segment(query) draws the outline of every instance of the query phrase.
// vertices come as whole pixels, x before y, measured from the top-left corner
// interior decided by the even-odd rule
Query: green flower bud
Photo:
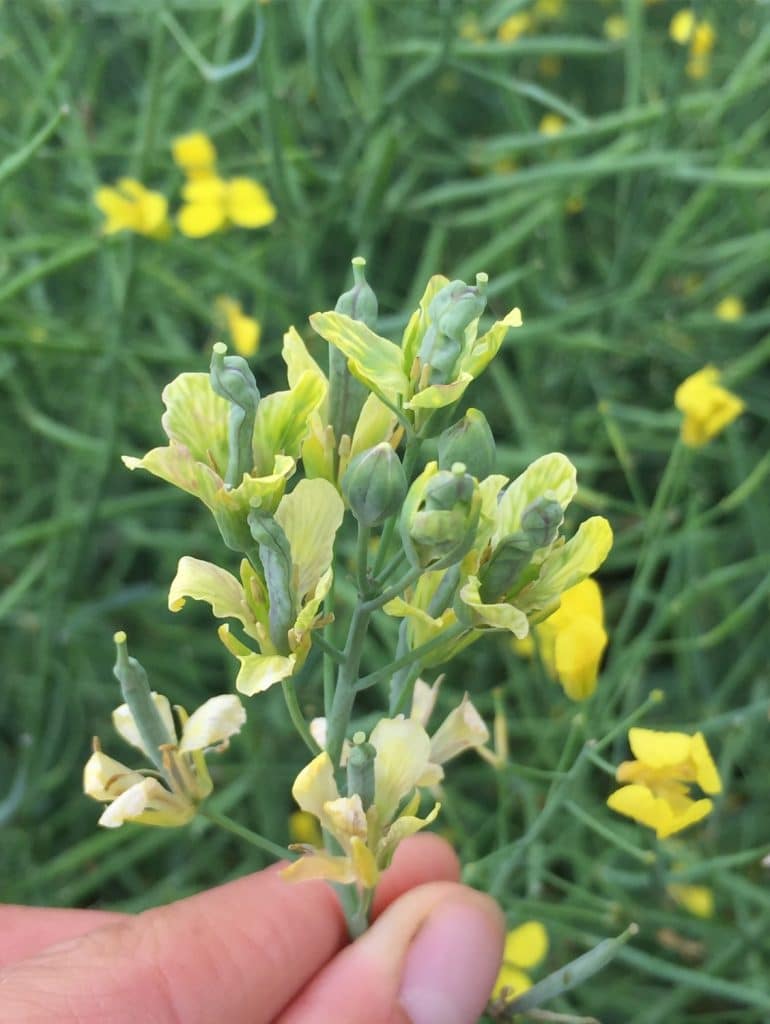
[[[429,384],[444,384],[454,379],[454,370],[465,344],[465,328],[481,315],[486,305],[485,291],[487,276],[480,273],[477,277],[477,286],[473,287],[460,280],[451,281],[435,295],[428,308],[430,324],[424,335],[417,354],[422,365],[431,367]]]
[[[122,695],[134,721],[145,749],[158,769],[163,770],[163,763],[161,748],[175,742],[176,737],[170,736],[153,699],[147,675],[140,663],[128,654],[126,632],[120,631],[114,634],[114,640],[116,647],[116,662],[113,673],[120,683]]]
[[[257,543],[260,561],[262,565],[269,598],[269,630],[270,638],[278,653],[284,655],[289,654],[288,633],[297,618],[293,587],[293,567],[289,542],[279,523],[273,518],[255,509],[248,514],[248,523],[252,536]]]
[[[451,471],[438,471],[427,483],[420,507],[405,526],[411,543],[417,554],[420,564],[427,566],[439,561],[448,566],[459,560],[470,548],[478,521],[479,505],[476,481],[466,472],[463,463],[455,463]]]
[[[484,479],[493,472],[496,452],[494,438],[485,416],[480,410],[470,408],[462,419],[444,431],[438,438],[438,461],[440,469],[447,469],[457,462],[464,463],[468,472],[478,480]]]
[[[334,432],[335,441],[338,446],[343,435],[352,436],[363,405],[368,395],[368,391],[364,384],[353,377],[348,369],[346,356],[334,346],[329,347],[329,420]],[[364,270],[366,262],[361,256],[352,260],[354,287],[341,295],[334,310],[362,323],[373,330],[378,314],[378,303],[374,292],[366,280]]]
[[[347,768],[347,790],[348,796],[359,795],[365,812],[374,803],[375,787],[374,764],[377,752],[374,746],[366,741],[364,733],[356,733],[353,738],[353,745],[348,755]]]
[[[223,343],[216,343],[213,347],[210,369],[210,382],[214,392],[231,403],[228,439],[228,464],[225,476],[226,487],[237,487],[242,481],[244,474],[251,472],[254,466],[253,445],[254,424],[260,396],[254,376],[246,360],[239,356],[226,356],[227,348]]]
[[[373,290],[366,280],[365,275],[366,260],[361,257],[355,257],[352,261],[354,280],[354,287],[341,295],[336,304],[335,311],[346,315],[355,320],[362,322],[372,330],[375,326],[378,314],[378,304],[376,296]]]
[[[523,511],[521,521],[521,529],[526,535],[531,545],[533,550],[548,546],[555,540],[564,517],[562,508],[558,500],[542,495],[530,503]]]
[[[342,491],[355,518],[364,526],[370,527],[380,525],[388,518],[398,512],[402,505],[407,492],[407,480],[400,460],[391,446],[385,441],[374,447],[358,454],[350,462],[341,482]]]
[[[523,584],[521,577],[537,549],[549,546],[556,538],[563,519],[563,511],[559,502],[546,496],[541,496],[530,503],[523,511],[520,530],[500,541],[488,562],[481,572],[481,597],[486,603],[494,602]]]

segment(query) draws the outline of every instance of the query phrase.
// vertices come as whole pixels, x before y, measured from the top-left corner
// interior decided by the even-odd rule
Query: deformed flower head
[[[721,385],[719,371],[713,365],[708,365],[687,378],[680,384],[675,393],[675,405],[684,415],[681,431],[682,442],[691,447],[701,447],[716,436],[739,416],[745,408],[743,401]]]
[[[692,799],[689,788],[695,783],[705,794],[719,794],[722,788],[720,777],[702,733],[689,734],[633,728],[629,732],[629,743],[636,760],[622,763],[617,769],[616,780],[626,784],[609,796],[607,803],[610,808],[655,830],[658,838],[665,838],[702,819],[712,811],[712,802],[709,798]]]
[[[136,179],[126,177],[120,179],[115,186],[101,186],[94,192],[94,202],[106,218],[102,228],[103,234],[112,234],[125,230],[157,239],[167,237],[170,229],[167,214],[168,206],[166,198],[161,193],[149,190]]]
[[[148,774],[143,770],[133,770],[103,753],[98,741],[94,739],[94,750],[84,769],[83,783],[85,794],[108,805],[99,820],[100,825],[114,829],[128,820],[155,826],[181,826],[193,818],[199,803],[209,795],[213,787],[203,754],[209,749],[224,750],[231,736],[239,732],[246,719],[245,711],[238,697],[229,694],[216,696],[206,701],[189,718],[183,708],[176,707],[182,733],[177,732],[168,698],[156,693],[150,693],[147,686],[145,721],[139,720],[126,702],[113,712],[113,725],[124,740],[141,751],[159,770]],[[125,651],[125,634],[117,633],[116,638],[120,660]],[[143,676],[141,668],[132,658],[123,663],[131,673],[130,663]],[[146,720],[148,712],[151,719],[149,734]],[[156,741],[150,743],[150,733]]]

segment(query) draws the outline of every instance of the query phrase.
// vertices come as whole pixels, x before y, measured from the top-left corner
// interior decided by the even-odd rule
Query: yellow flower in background
[[[714,899],[713,890],[707,886],[671,883],[666,888],[667,893],[679,904],[695,916],[707,919],[714,916]]]
[[[95,191],[93,198],[94,202],[106,218],[102,228],[102,234],[112,234],[125,230],[153,238],[166,238],[170,230],[167,214],[168,206],[166,198],[161,193],[149,190],[136,179],[126,177],[118,180],[115,186],[102,186]]]
[[[682,442],[691,447],[703,446],[735,420],[744,411],[745,405],[741,399],[720,385],[720,373],[713,365],[708,365],[684,380],[676,390],[674,400],[676,406],[684,415],[681,431]]]
[[[553,20],[559,18],[564,12],[565,0],[536,0],[534,7],[534,13],[537,18],[541,18],[545,20]]]
[[[529,921],[508,932],[506,937],[501,968],[492,993],[492,999],[504,998],[510,1000],[522,994],[532,986],[532,982],[526,971],[538,965],[546,956],[548,949],[548,935],[543,925],[536,921]]]
[[[320,847],[323,843],[322,833],[317,819],[307,811],[299,810],[294,812],[289,817],[288,828],[290,840],[294,843],[305,844]]]
[[[225,179],[212,175],[187,182],[183,189],[184,203],[177,216],[177,221],[180,231],[188,237],[195,238],[205,237],[231,225],[253,230],[268,225],[276,219],[276,210],[266,189],[256,181],[246,177]]]
[[[562,61],[560,57],[553,55],[545,55],[538,61],[538,69],[543,76],[549,78],[555,78],[561,73],[562,67]]]
[[[174,161],[180,168],[189,180],[196,180],[217,176],[216,168],[217,154],[214,145],[205,133],[197,131],[177,137],[172,144],[172,154]]]
[[[616,14],[606,18],[603,25],[603,31],[606,38],[612,41],[621,41],[627,38],[629,31],[627,19],[622,15]]]
[[[513,42],[521,36],[532,30],[535,26],[535,20],[531,14],[526,12],[520,12],[512,15],[499,25],[497,32],[497,39],[501,42]]]
[[[253,356],[258,351],[261,335],[261,325],[257,320],[244,314],[240,303],[228,296],[220,296],[216,301],[216,308],[224,319],[234,348],[238,354],[246,358]]]
[[[559,134],[564,130],[566,123],[564,118],[557,114],[553,113],[548,113],[543,116],[539,124],[538,129],[539,133],[546,136],[554,136]]]
[[[587,699],[596,688],[600,662],[607,644],[607,634],[604,628],[602,595],[598,583],[592,578],[587,578],[562,594],[560,607],[534,629],[538,652],[548,674],[560,683],[568,697],[577,701]],[[534,645],[529,637],[521,641],[514,641],[514,648],[524,656],[531,655]]]
[[[696,21],[694,12],[690,9],[682,9],[674,14],[669,25],[669,35],[672,40],[680,45],[687,45],[690,41],[694,32]]]
[[[470,42],[483,42],[485,39],[484,33],[477,17],[472,14],[467,14],[461,19],[459,27],[459,37]]]
[[[714,314],[717,318],[726,322],[733,322],[742,318],[745,314],[745,307],[741,298],[733,295],[727,295],[719,302],[714,309]]]
[[[684,733],[632,728],[629,732],[629,743],[636,760],[620,763],[616,773],[617,780],[625,785],[611,794],[606,803],[611,809],[655,830],[658,839],[665,838],[699,821],[711,812],[713,804],[709,798],[691,799],[690,788],[694,783],[706,794],[719,794],[722,789],[720,777],[702,733],[691,736]]]

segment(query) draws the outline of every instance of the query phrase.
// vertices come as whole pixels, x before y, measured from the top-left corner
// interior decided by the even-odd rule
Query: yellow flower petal
[[[536,966],[546,956],[549,944],[547,932],[544,926],[538,921],[529,921],[515,928],[507,933],[503,955],[504,963],[521,968],[529,969]]]
[[[717,318],[726,322],[733,322],[739,320],[745,315],[745,305],[741,298],[733,295],[723,297],[714,309],[714,314]]]
[[[105,754],[100,750],[95,750],[84,767],[83,782],[84,793],[92,798],[101,801],[111,801],[131,787],[143,781],[144,776],[137,772],[133,771],[121,763]]]
[[[247,601],[242,584],[230,573],[218,566],[189,556],[184,556],[179,560],[177,572],[169,590],[168,605],[170,611],[177,612],[183,607],[187,598],[205,601],[211,606],[213,614],[218,618],[235,618],[242,624],[247,634],[257,639],[255,616]]]
[[[183,205],[177,216],[177,224],[181,233],[190,238],[201,238],[209,235],[221,229],[226,224],[226,211],[222,205],[215,203],[196,202]]]
[[[399,716],[392,719],[381,719],[372,731],[369,740],[377,752],[375,760],[375,804],[380,820],[383,824],[391,822],[402,800],[411,794],[427,767],[430,759],[430,741],[424,728],[415,721]]]
[[[220,745],[239,732],[246,720],[246,712],[239,698],[229,693],[212,697],[194,711],[185,724],[182,733],[179,749],[181,753],[204,750],[210,747]]]
[[[121,794],[106,808],[98,821],[101,826],[111,828],[118,827],[127,821],[133,821],[153,826],[172,827],[184,825],[194,817],[196,808],[193,803],[180,795],[172,794],[156,778],[146,778]]]
[[[702,733],[698,732],[692,737],[690,755],[695,766],[696,776],[696,781],[703,791],[710,794],[719,794],[722,790],[722,783],[716,766],[712,758],[705,739]]]
[[[542,118],[538,126],[539,133],[546,136],[554,136],[559,134],[564,130],[566,123],[563,117],[554,113],[547,113]]]
[[[338,799],[339,795],[330,758],[327,752],[323,751],[300,771],[292,787],[292,795],[301,810],[311,813],[320,820],[323,814],[324,805]]]
[[[522,994],[532,987],[532,982],[528,975],[514,966],[503,962],[492,992],[492,999],[499,999],[505,993],[508,1001]]]
[[[708,365],[681,383],[675,393],[675,405],[684,415],[681,431],[682,441],[690,447],[699,447],[707,443],[741,414],[745,407],[741,400],[719,384],[719,373],[715,367]]]
[[[497,39],[501,42],[512,42],[533,29],[535,25],[535,21],[531,14],[524,12],[520,12],[510,16],[503,22],[499,26],[497,30]]]
[[[502,603],[486,604],[480,598],[480,584],[477,577],[470,576],[459,592],[460,600],[472,611],[472,617],[476,625],[487,625],[493,628],[508,630],[518,639],[522,639],[529,634],[529,624],[526,614],[515,605]]]
[[[712,889],[706,886],[699,885],[677,884],[672,883],[666,887],[668,892],[674,900],[694,915],[705,919],[713,917],[714,911],[714,897]]]
[[[553,548],[543,563],[539,577],[533,589],[533,595],[539,608],[543,608],[550,600],[559,596],[595,572],[604,562],[612,546],[613,534],[608,522],[604,517],[594,516],[583,522],[574,536],[563,546]]]
[[[215,147],[208,136],[204,132],[196,131],[176,137],[172,143],[172,156],[174,161],[188,177],[197,178],[208,174],[214,171],[216,165],[217,155]]]
[[[508,486],[498,504],[495,530],[493,536],[493,544],[497,544],[501,539],[520,530],[522,515],[526,507],[538,497],[548,496],[559,502],[562,509],[566,509],[577,491],[577,476],[575,467],[567,457],[559,452],[553,452],[539,458],[532,463]]]
[[[554,664],[557,677],[570,699],[578,701],[587,699],[595,690],[600,662],[607,644],[607,635],[603,627],[588,616],[580,616],[573,619],[566,628],[560,630],[556,636],[554,647]]]
[[[642,824],[655,830],[658,838],[665,838],[697,822],[709,814],[713,806],[711,799],[704,799],[696,801],[684,800],[681,808],[674,809],[671,803],[662,797],[657,797],[647,786],[633,784],[625,786],[611,794],[607,801],[607,805],[616,812],[632,818]]]
[[[127,704],[121,704],[112,714],[113,725],[120,736],[129,744],[142,751],[153,761],[157,751],[148,752],[132,714]],[[170,703],[164,695],[153,692],[150,696],[163,724],[170,744],[176,743],[176,732]]]
[[[669,25],[669,35],[672,40],[680,45],[687,45],[692,37],[695,27],[695,13],[690,9],[682,9],[673,16]]]
[[[245,177],[237,177],[227,181],[226,198],[226,204],[227,216],[232,223],[242,228],[256,228],[263,227],[273,222],[276,217],[276,210],[266,190],[257,182]]]
[[[289,817],[289,835],[292,842],[315,846],[321,846],[323,839],[320,826],[316,817],[309,812],[300,810],[292,813]]]
[[[486,743],[489,738],[489,730],[466,693],[461,703],[449,713],[440,727],[431,738],[430,747],[430,759],[432,763],[441,765],[469,749],[476,748]]]
[[[659,731],[635,727],[629,730],[629,743],[634,756],[640,761],[654,768],[662,768],[672,766],[677,766],[686,762],[690,756],[692,737],[687,734],[679,732]]]

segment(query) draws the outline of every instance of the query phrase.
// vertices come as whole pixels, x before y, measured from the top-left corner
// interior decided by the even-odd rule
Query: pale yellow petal
[[[277,683],[293,674],[296,667],[296,657],[292,654],[287,656],[250,653],[244,656],[238,656],[241,666],[236,679],[236,689],[245,695],[251,696],[265,691]]]
[[[613,544],[613,532],[608,522],[604,517],[594,516],[583,522],[574,536],[565,544],[551,550],[542,565],[540,575],[533,589],[533,602],[542,609],[549,600],[556,598],[588,576],[592,575],[605,561]]]
[[[190,716],[184,726],[179,747],[180,752],[196,751],[220,745],[239,732],[246,720],[246,712],[238,697],[230,694],[222,694],[209,699]]]
[[[131,787],[143,781],[144,777],[140,773],[133,771],[121,763],[96,749],[92,754],[84,768],[83,779],[83,787],[85,794],[99,801],[111,801]]]
[[[374,392],[394,403],[408,391],[408,380],[402,366],[402,354],[400,349],[390,341],[377,335],[364,324],[336,312],[314,313],[310,318],[311,325],[315,331],[341,351],[348,358],[350,371]]]
[[[430,740],[424,728],[415,721],[399,716],[392,719],[381,719],[370,734],[370,741],[377,751],[375,762],[375,804],[381,822],[385,824],[391,821],[402,799],[410,795],[424,772],[430,760]]]
[[[706,919],[713,917],[714,913],[714,896],[713,891],[709,886],[672,883],[666,887],[668,892],[674,900],[694,915]]]
[[[430,752],[430,760],[437,764],[443,764],[467,750],[481,746],[489,740],[489,730],[466,693],[459,705],[450,712],[431,739]]]
[[[320,579],[329,568],[332,562],[334,541],[344,515],[344,504],[336,489],[327,481],[322,479],[300,480],[293,493],[283,496],[274,517],[286,534],[291,550],[292,562],[297,572],[297,594],[300,600],[315,590]]]
[[[328,854],[322,851],[317,851],[301,857],[280,872],[281,877],[288,882],[297,882],[309,880],[321,880],[341,884],[353,884],[358,880],[355,867],[350,858]]]
[[[324,805],[339,799],[339,794],[334,776],[334,772],[330,757],[326,751],[322,751],[307,765],[300,771],[292,787],[292,796],[301,809],[312,814],[320,820],[323,815]]]
[[[522,514],[527,506],[539,497],[548,496],[559,502],[562,509],[566,509],[577,491],[577,479],[575,467],[566,456],[557,451],[543,456],[534,461],[509,485],[499,503],[493,541],[496,544],[503,538],[520,530]]]
[[[145,778],[140,782],[128,789],[115,799],[105,810],[98,821],[104,827],[115,828],[130,820],[144,824],[165,827],[175,827],[183,825],[190,821],[195,815],[195,805],[180,796],[170,793],[156,778]]]
[[[507,630],[519,639],[525,638],[529,632],[529,624],[526,614],[514,605],[502,603],[486,604],[481,600],[479,580],[475,577],[470,576],[459,592],[459,596],[462,602],[470,609],[475,624],[488,626],[495,629]]]
[[[187,598],[204,601],[211,606],[213,614],[218,618],[233,618],[239,621],[248,635],[257,638],[255,617],[248,604],[242,585],[233,575],[217,565],[189,556],[184,556],[179,560],[177,572],[171,584],[168,597],[168,606],[170,611],[177,612],[183,607]]]

